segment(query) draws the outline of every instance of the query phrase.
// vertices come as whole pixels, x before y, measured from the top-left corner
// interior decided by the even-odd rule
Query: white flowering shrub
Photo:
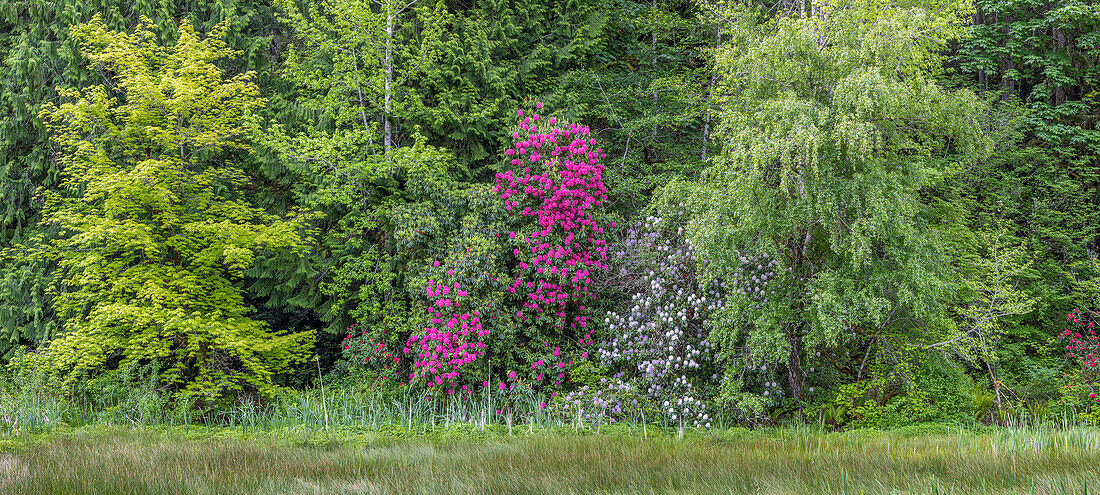
[[[714,348],[708,337],[707,317],[723,304],[723,283],[719,281],[706,287],[699,283],[695,256],[690,244],[685,240],[683,226],[675,218],[653,215],[627,228],[610,253],[618,270],[606,281],[624,292],[621,305],[607,314],[603,322],[606,334],[595,354],[601,365],[612,370],[614,378],[632,387],[659,409],[661,415],[670,422],[687,426],[710,427],[712,418],[710,402],[718,379],[713,362]]]

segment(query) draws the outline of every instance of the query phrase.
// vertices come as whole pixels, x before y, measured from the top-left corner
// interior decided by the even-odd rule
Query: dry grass
[[[17,484],[25,484],[29,471],[27,466],[21,461],[10,455],[4,454],[0,454],[0,493],[9,493],[9,491],[14,490]]]
[[[729,432],[700,435],[680,441],[666,437],[648,440],[629,435],[591,436],[534,433],[525,436],[477,438],[461,435],[404,438],[381,434],[345,434],[335,438],[309,433],[221,438],[192,438],[165,430],[117,430],[53,435],[0,459],[0,494],[191,493],[202,494],[251,493],[433,493],[752,493],[756,494],[895,493],[1100,493],[1100,430],[1074,430],[1010,431],[907,436],[899,433],[819,433],[808,431]]]

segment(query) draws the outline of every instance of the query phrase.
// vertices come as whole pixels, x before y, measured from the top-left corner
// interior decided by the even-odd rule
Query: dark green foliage
[[[47,291],[51,282],[49,263],[22,245],[13,248],[0,250],[0,260],[4,264],[0,271],[0,286],[0,362],[11,358],[19,343],[40,346],[56,335],[59,327],[53,311],[52,300]]]
[[[1016,95],[1032,109],[1028,121],[1038,143],[1055,151],[1059,158],[1070,162],[1081,160],[1094,163],[1096,153],[1100,151],[1100,132],[1096,128],[1096,116],[1100,108],[1100,10],[1093,2],[1078,0],[1063,0],[1056,2],[1038,2],[1030,0],[976,0],[972,35],[962,43],[957,60],[961,71],[976,77],[978,89],[985,91],[1001,89],[1005,99]]]
[[[1100,247],[1100,132],[1097,128],[1100,112],[1100,8],[1092,2],[1076,0],[1041,2],[1022,0],[977,0],[971,36],[961,43],[955,58],[959,73],[972,78],[974,88],[998,94],[1005,102],[1019,101],[1028,110],[1022,113],[1022,122],[1005,122],[1013,116],[1007,111],[990,116],[989,122],[996,132],[1011,131],[1000,142],[1007,146],[994,159],[993,168],[1003,168],[994,191],[1011,192],[1012,196],[998,198],[1014,221],[1049,254],[1049,260],[1069,271]],[[1047,265],[1044,279],[1057,285],[1063,284]]]
[[[645,207],[652,192],[676,177],[695,174],[705,160],[717,148],[712,142],[718,115],[712,111],[714,78],[713,53],[720,39],[721,27],[700,21],[704,13],[692,2],[668,1],[624,1],[609,2],[606,8],[609,14],[600,47],[588,65],[571,72],[562,79],[564,94],[577,119],[587,122],[606,144],[608,169],[605,176],[608,183],[610,204],[614,210],[630,215]]]
[[[410,113],[415,116],[402,123],[407,130],[418,124],[431,143],[452,150],[460,163],[471,167],[482,179],[491,178],[491,174],[477,168],[498,163],[517,108],[521,108],[526,98],[538,99],[553,108],[563,108],[562,77],[570,71],[589,66],[606,41],[606,27],[610,13],[599,2],[591,0],[558,0],[534,3],[511,0],[487,0],[450,5],[449,28],[440,43],[437,63],[427,67],[423,78],[414,82],[419,97]]]

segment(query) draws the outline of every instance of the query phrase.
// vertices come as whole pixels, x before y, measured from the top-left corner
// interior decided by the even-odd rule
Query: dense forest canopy
[[[563,0],[545,2],[392,0],[61,1],[0,1],[0,364],[42,375],[75,398],[94,384],[140,376],[154,382],[170,404],[207,410],[326,382],[377,398],[409,393],[466,397],[485,391],[545,398],[539,407],[619,416],[632,409],[685,425],[706,426],[718,416],[757,424],[808,412],[836,426],[1002,420],[1005,409],[1079,414],[1100,421],[1097,321],[1100,297],[1100,6],[1086,0],[745,0],[740,2]]]

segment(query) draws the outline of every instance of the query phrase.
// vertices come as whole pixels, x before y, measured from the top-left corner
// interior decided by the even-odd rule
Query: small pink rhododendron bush
[[[426,289],[426,295],[430,303],[427,309],[431,323],[421,332],[414,332],[408,339],[402,352],[411,360],[411,370],[408,383],[414,383],[419,379],[430,389],[435,389],[441,394],[453,395],[457,392],[468,396],[471,392],[470,386],[461,381],[464,369],[485,356],[487,351],[485,340],[490,331],[483,325],[483,316],[480,310],[472,307],[468,302],[470,295],[460,282],[452,281],[456,272],[450,268],[447,272],[449,281],[429,279]],[[440,267],[438,261],[433,266]]]
[[[343,377],[349,381],[345,386],[362,390],[381,393],[393,389],[399,384],[402,367],[402,358],[386,340],[386,330],[382,331],[378,340],[358,324],[352,324],[346,328],[346,335],[341,343],[343,360],[337,364],[337,376]]]
[[[1061,402],[1065,405],[1083,405],[1090,408],[1089,419],[1095,422],[1100,422],[1100,312],[1075,310],[1066,315],[1068,326],[1058,336],[1065,344],[1066,356],[1078,363],[1080,367],[1075,375],[1071,375],[1072,381],[1066,384]]]

